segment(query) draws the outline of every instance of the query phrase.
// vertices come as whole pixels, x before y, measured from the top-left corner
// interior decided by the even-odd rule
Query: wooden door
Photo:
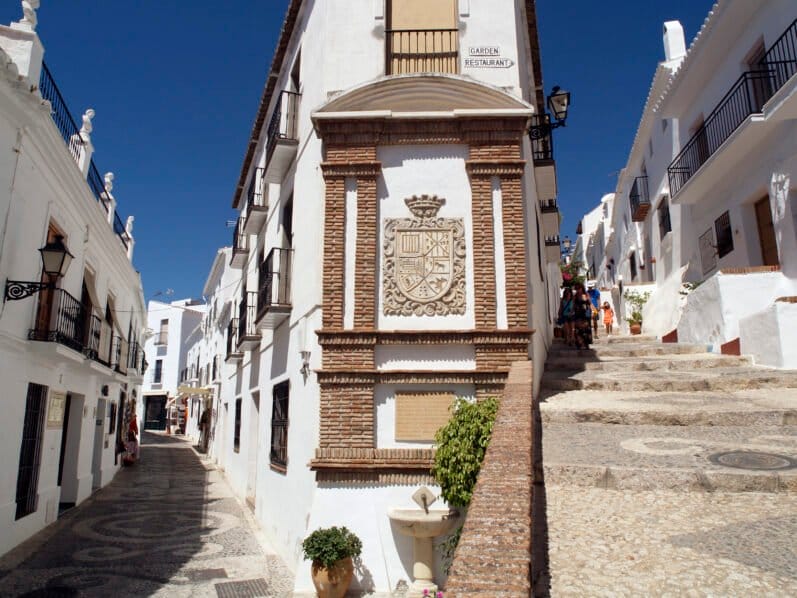
[[[767,196],[755,203],[755,210],[757,223],[762,256],[763,265],[770,265],[774,266],[779,265],[778,250],[771,213],[769,197]]]

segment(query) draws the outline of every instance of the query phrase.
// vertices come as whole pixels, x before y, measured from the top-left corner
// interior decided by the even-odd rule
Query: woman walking
[[[573,325],[574,307],[573,294],[571,289],[568,287],[564,289],[562,297],[560,301],[559,314],[558,316],[563,328],[565,340],[567,344],[572,346],[575,342]]]
[[[583,285],[584,284],[575,284],[573,301],[574,305],[574,328],[575,344],[578,349],[588,349],[592,341],[592,302]]]
[[[613,326],[614,313],[608,301],[605,301],[603,305],[604,314],[603,319],[606,332],[607,336],[608,335],[612,334]]]

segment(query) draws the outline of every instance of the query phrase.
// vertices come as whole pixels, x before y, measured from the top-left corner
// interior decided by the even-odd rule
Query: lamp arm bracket
[[[52,282],[41,282],[25,281],[7,280],[5,285],[4,302],[8,300],[14,301],[23,299],[33,295],[45,289],[54,289],[56,285]]]

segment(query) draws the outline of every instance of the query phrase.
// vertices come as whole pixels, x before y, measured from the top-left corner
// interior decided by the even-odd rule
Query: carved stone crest
[[[435,196],[423,195],[410,197],[404,201],[415,218],[386,219],[383,251],[384,259],[383,277],[384,315],[422,316],[464,315],[466,307],[466,292],[465,269],[466,248],[463,218],[438,218],[437,213],[446,200]]]

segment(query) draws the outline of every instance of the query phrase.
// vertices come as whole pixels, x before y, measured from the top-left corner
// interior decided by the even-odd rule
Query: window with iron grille
[[[235,411],[234,430],[233,447],[235,452],[240,452],[240,438],[242,410],[242,399],[238,398],[235,402]]]
[[[116,427],[117,403],[111,400],[108,415],[109,420],[108,429],[108,434],[111,435],[115,432]]]
[[[279,469],[283,469],[287,468],[287,445],[289,420],[288,416],[289,402],[289,382],[285,381],[273,387],[273,399],[271,423],[271,440],[270,461],[272,465]]]
[[[729,213],[727,210],[715,221],[715,230],[717,246],[717,253],[719,258],[721,258],[734,250],[733,242],[732,231]]]
[[[18,471],[16,494],[16,520],[37,511],[38,481],[41,458],[41,449],[44,421],[47,399],[48,387],[30,382],[28,386]]]
[[[668,198],[665,196],[660,203],[658,209],[658,218],[660,235],[660,239],[664,237],[667,233],[671,232],[671,224]]]
[[[155,361],[155,368],[153,378],[153,383],[161,383],[162,379],[162,372],[163,360],[159,359]]]

